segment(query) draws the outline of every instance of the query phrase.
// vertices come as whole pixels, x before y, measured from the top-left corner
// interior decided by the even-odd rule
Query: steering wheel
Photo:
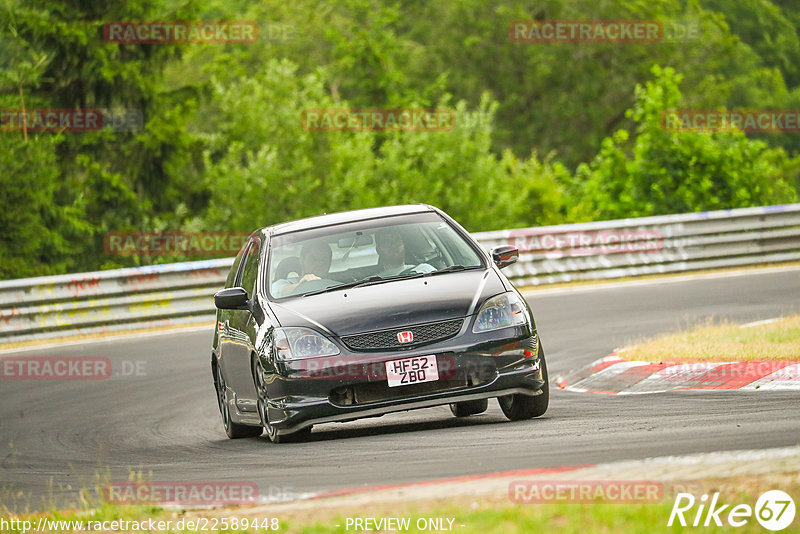
[[[296,295],[303,292],[302,289],[305,286],[309,283],[313,282],[317,282],[319,280],[303,280],[297,284],[291,292],[283,296],[289,296]]]
[[[435,268],[439,268],[447,266],[442,251],[430,251],[422,254],[415,255],[414,259],[417,261],[417,265],[421,264],[426,263],[430,265]]]

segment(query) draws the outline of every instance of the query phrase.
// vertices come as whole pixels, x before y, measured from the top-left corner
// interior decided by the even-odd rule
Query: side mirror
[[[506,267],[514,263],[518,260],[519,255],[518,248],[511,246],[502,246],[491,249],[491,253],[492,259],[496,266],[501,269]]]
[[[247,309],[248,296],[246,290],[241,287],[233,287],[220,290],[214,295],[214,299],[216,308],[221,309],[243,310]]]

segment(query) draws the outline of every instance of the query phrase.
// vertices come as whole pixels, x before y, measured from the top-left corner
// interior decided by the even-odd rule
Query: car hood
[[[270,303],[282,326],[303,326],[325,330],[337,336],[342,336],[371,331],[396,328],[417,324],[463,317],[475,313],[485,299],[503,292],[505,288],[498,274],[492,269],[440,274],[407,280],[401,280],[296,298],[279,303]]]

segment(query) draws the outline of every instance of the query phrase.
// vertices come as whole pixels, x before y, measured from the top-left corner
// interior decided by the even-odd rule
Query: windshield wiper
[[[410,274],[405,274],[386,276],[373,275],[357,281],[340,284],[317,290],[302,294],[303,297],[339,290],[365,286],[391,281],[415,278],[425,276],[426,273],[408,273]]]
[[[365,279],[340,284],[302,294],[303,297],[313,295],[320,294],[332,291],[351,288],[362,284],[382,280],[382,277],[375,275],[369,277]]]
[[[451,265],[451,266],[426,273],[424,274],[430,275],[450,272],[461,271],[469,268],[459,264]]]
[[[421,277],[425,275],[425,273],[416,273],[412,272],[407,274],[401,274],[389,276],[381,276],[377,275],[371,276],[357,283],[353,287],[358,287],[391,281],[406,279],[416,278]]]
[[[412,273],[387,276],[373,275],[361,280],[340,284],[317,290],[302,294],[302,297],[310,296],[338,290],[360,287],[391,281],[409,279],[428,276],[436,274],[466,270],[477,267],[467,267],[457,264],[441,269],[425,273]]]

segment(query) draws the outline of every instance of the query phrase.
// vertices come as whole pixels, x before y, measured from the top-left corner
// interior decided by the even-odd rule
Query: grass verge
[[[624,351],[623,356],[627,360],[657,363],[666,362],[684,362],[706,361],[710,362],[731,361],[800,361],[800,314],[773,321],[748,325],[733,324],[729,322],[715,323],[710,319],[704,324],[685,331],[664,335],[638,342]]]
[[[570,534],[667,533],[697,531],[697,527],[690,526],[696,512],[696,507],[686,517],[688,525],[684,528],[679,525],[667,526],[677,491],[689,491],[699,498],[702,493],[711,494],[719,490],[721,502],[754,506],[762,492],[778,488],[790,494],[798,502],[800,495],[800,481],[798,473],[775,476],[722,478],[675,485],[670,490],[665,483],[665,498],[658,504],[619,504],[600,501],[588,504],[511,504],[508,495],[491,495],[478,498],[458,497],[423,503],[417,502],[384,507],[355,510],[326,517],[310,517],[300,521],[291,519],[286,522],[287,532],[302,534],[330,534],[346,532],[347,517],[411,517],[411,532],[432,532],[416,528],[416,520],[430,518],[453,519],[452,531],[461,534],[499,533],[518,534],[537,532],[554,532]],[[723,523],[723,528],[699,526],[703,532],[721,532],[762,533],[766,531],[755,519],[751,519],[744,527],[733,529]],[[793,525],[800,523],[797,517]]]
[[[94,508],[82,511],[50,512],[44,517],[57,521],[83,521],[83,532],[174,532],[193,533],[213,530],[220,532],[243,533],[276,532],[304,534],[319,534],[355,532],[456,532],[461,534],[496,533],[511,534],[533,532],[556,532],[570,534],[603,533],[649,533],[698,531],[691,524],[697,511],[697,505],[685,514],[688,526],[667,526],[678,491],[689,492],[696,496],[718,492],[720,504],[730,503],[728,511],[735,505],[744,504],[754,507],[760,495],[769,490],[781,489],[800,503],[800,472],[784,473],[777,472],[755,476],[732,476],[691,481],[684,483],[664,484],[664,499],[656,504],[617,504],[600,501],[584,504],[513,504],[507,494],[498,493],[476,496],[458,496],[407,502],[377,502],[364,506],[331,506],[321,502],[316,506],[308,506],[308,501],[300,501],[294,511],[291,505],[279,505],[186,511],[167,510],[155,507],[100,504]],[[408,519],[408,529],[356,529],[353,525],[354,518],[391,518]],[[130,523],[114,530],[99,530],[88,523],[116,520],[147,522],[170,521],[171,528],[151,530],[136,528]],[[753,516],[745,525],[735,529],[725,524],[726,513],[721,514],[722,527],[699,527],[704,532],[762,533],[766,531]],[[34,532],[41,515],[30,515],[16,518],[30,521],[33,527],[26,532]],[[205,528],[187,528],[188,521],[201,522]],[[49,532],[79,532],[74,528],[50,529]],[[784,532],[796,532],[800,517]],[[445,529],[421,528],[431,524],[429,519]],[[24,532],[19,528],[2,528],[1,532]],[[10,520],[8,513],[1,513],[0,519]],[[240,527],[246,520],[250,528]],[[220,528],[224,521],[229,528]],[[260,528],[251,528],[254,521]]]

